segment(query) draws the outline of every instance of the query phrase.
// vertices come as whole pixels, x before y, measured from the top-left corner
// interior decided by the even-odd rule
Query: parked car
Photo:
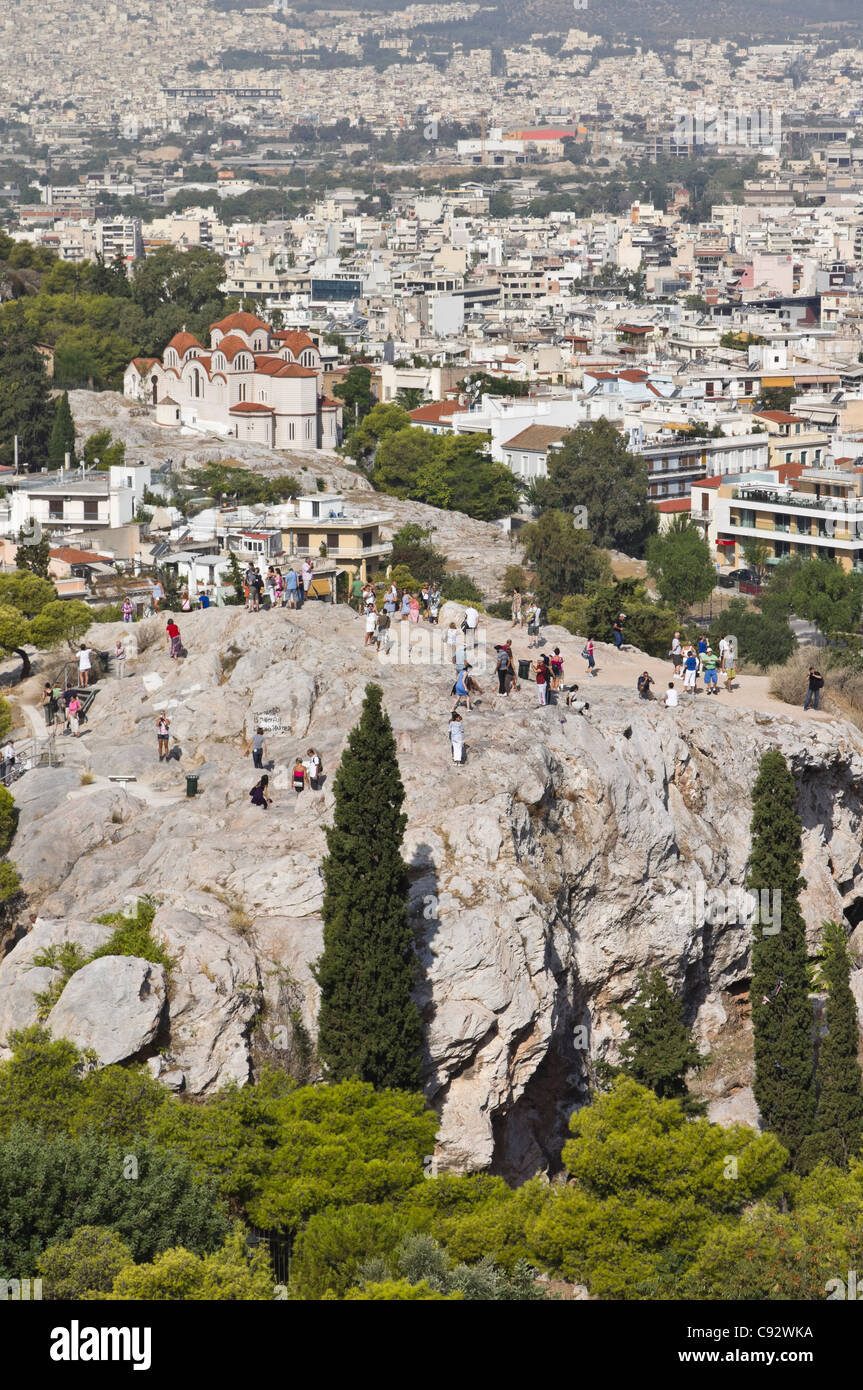
[[[751,584],[759,584],[759,578],[756,572],[749,568],[743,567],[730,572],[728,577],[738,583],[744,582]]]
[[[720,573],[717,580],[718,586],[729,589],[734,589],[736,581],[730,573]]]

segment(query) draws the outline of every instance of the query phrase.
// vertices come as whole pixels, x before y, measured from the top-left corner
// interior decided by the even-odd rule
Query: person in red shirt
[[[531,669],[535,674],[537,690],[537,703],[544,706],[547,702],[547,695],[549,676],[549,669],[543,655],[538,660],[531,664]]]
[[[180,653],[181,645],[180,630],[172,616],[169,620],[166,626],[166,633],[169,643],[170,655],[172,659],[178,657]]]

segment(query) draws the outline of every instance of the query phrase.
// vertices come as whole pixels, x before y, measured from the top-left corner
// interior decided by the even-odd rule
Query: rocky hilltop
[[[750,791],[761,753],[781,747],[797,776],[804,830],[807,919],[815,936],[825,916],[863,917],[863,745],[858,730],[825,715],[799,716],[768,699],[761,685],[673,710],[635,700],[634,673],[646,665],[666,684],[662,663],[597,646],[599,667],[587,715],[536,705],[533,685],[501,698],[489,668],[478,708],[466,714],[467,763],[453,766],[447,738],[452,668],[436,659],[426,629],[405,630],[387,661],[363,646],[362,621],[346,608],[313,603],[301,611],[251,615],[233,607],[180,616],[187,660],[169,660],[159,618],[134,628],[142,647],[125,680],[103,677],[83,738],[60,737],[65,765],[29,773],[14,786],[22,817],[12,851],[37,921],[0,964],[0,1037],[36,1018],[36,1000],[57,973],[31,964],[36,952],[69,940],[91,954],[111,933],[94,919],[148,893],[160,900],[152,931],[173,961],[172,970],[130,957],[102,956],[74,974],[48,1015],[51,1028],[94,1050],[103,1063],[139,1058],[175,1089],[202,1095],[230,1080],[245,1082],[265,1059],[313,1077],[316,991],[309,967],[321,949],[322,858],[338,760],[370,679],[380,683],[397,738],[409,820],[405,847],[423,976],[419,994],[426,1026],[425,1090],[442,1115],[439,1161],[452,1169],[485,1168],[521,1177],[549,1166],[568,1113],[582,1097],[593,1061],[614,1054],[619,1005],[631,997],[640,968],[656,964],[675,982],[714,1062],[704,1082],[715,1116],[752,1118],[747,1037],[748,931],[733,911],[716,911],[714,900],[733,903],[744,882],[749,844]],[[274,804],[266,813],[248,802],[255,774],[248,749],[257,716],[267,711]],[[288,785],[289,765],[312,744],[320,752],[326,774],[322,791],[295,795]],[[547,628],[546,644],[560,644],[572,676],[580,679],[579,638]],[[162,709],[170,715],[173,757],[158,763],[154,720]],[[120,627],[94,628],[94,646],[111,649]],[[487,643],[504,640],[504,624],[488,622]],[[185,773],[198,775],[199,795],[186,798]],[[525,636],[516,635],[516,655],[529,655]]]

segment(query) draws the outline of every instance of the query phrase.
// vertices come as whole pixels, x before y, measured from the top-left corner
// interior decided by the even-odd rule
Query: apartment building
[[[649,466],[649,494],[652,500],[688,496],[694,484],[711,475],[737,474],[768,466],[768,444],[766,435],[747,435],[715,439],[695,439],[679,443],[665,444],[643,448],[639,451]]]
[[[813,427],[806,418],[786,411],[772,410],[754,413],[753,419],[765,428],[768,434],[769,466],[773,467],[779,464],[799,463],[804,466],[811,465],[817,466],[830,448],[830,436]]]
[[[282,546],[287,564],[308,557],[314,560],[325,558],[328,563],[366,580],[370,572],[381,568],[391,552],[391,544],[381,538],[380,528],[393,520],[389,515],[358,510],[345,511],[343,495],[328,493],[299,497],[294,504],[295,515],[281,520]]]
[[[151,481],[150,466],[122,464],[103,471],[81,469],[3,478],[7,496],[0,498],[0,536],[17,536],[22,527],[32,534],[38,529],[47,536],[60,538],[71,532],[94,532],[123,527],[133,521],[136,509]]]
[[[729,561],[741,562],[745,542],[755,540],[766,546],[769,565],[791,556],[836,560],[844,570],[863,571],[863,468],[841,469],[807,468],[793,464],[743,475],[739,479],[725,480],[719,485],[714,506],[714,521],[717,543],[726,551]]]

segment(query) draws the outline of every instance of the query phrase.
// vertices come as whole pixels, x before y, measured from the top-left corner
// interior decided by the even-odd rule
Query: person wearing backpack
[[[318,784],[323,771],[322,761],[319,755],[312,747],[307,749],[307,759],[305,764],[308,775],[309,788],[312,790],[319,790]]]

